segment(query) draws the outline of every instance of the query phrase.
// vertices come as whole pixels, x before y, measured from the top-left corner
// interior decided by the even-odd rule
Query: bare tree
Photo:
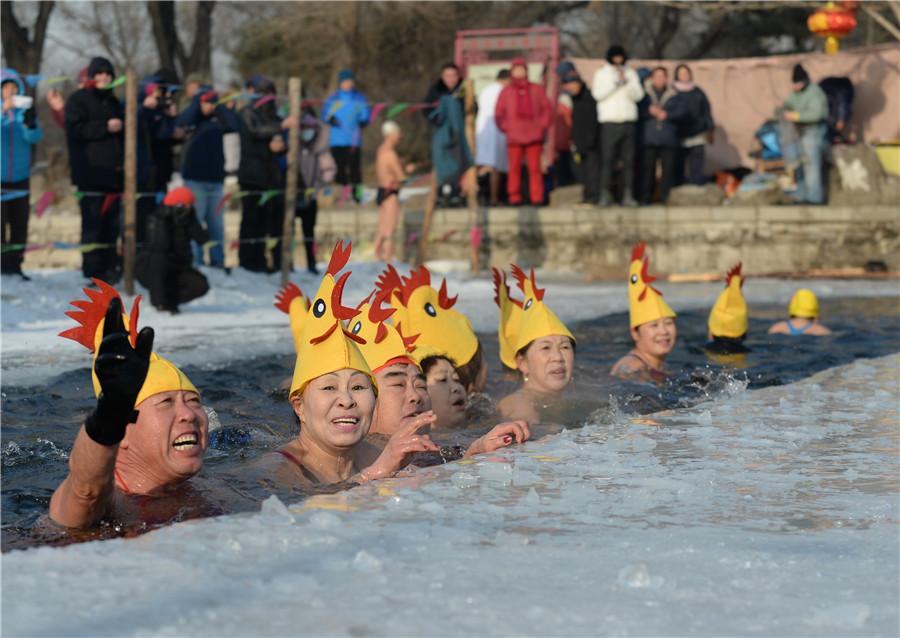
[[[39,3],[38,10],[33,27],[33,34],[30,38],[28,27],[20,24],[13,9],[14,3],[9,0],[3,0],[0,4],[0,35],[2,39],[3,49],[7,64],[21,73],[38,73],[40,69],[46,35],[50,17],[56,4],[52,1]]]
[[[102,51],[85,51],[83,44],[71,38],[51,36],[52,41],[57,45],[86,59],[102,53],[111,60],[117,69],[135,68],[139,71],[148,71],[146,62],[149,39],[149,32],[142,6],[136,3],[124,2],[67,3],[60,6],[61,15],[70,22],[72,26],[81,31],[87,40],[95,42]]]
[[[170,0],[149,1],[145,4],[153,26],[153,35],[158,53],[160,65],[178,72],[184,77],[192,73],[197,72],[209,75],[211,71],[212,27],[212,16],[216,3],[212,1],[203,1],[192,3],[194,11],[193,22],[193,36],[189,52],[186,45],[179,36],[176,3]],[[178,3],[183,6],[188,3]]]

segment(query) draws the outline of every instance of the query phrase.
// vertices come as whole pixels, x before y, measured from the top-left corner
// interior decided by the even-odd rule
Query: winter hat
[[[609,47],[606,54],[606,59],[611,65],[614,57],[621,56],[627,61],[627,55],[625,49],[620,45],[615,44]]]
[[[574,336],[558,317],[543,301],[545,290],[536,286],[534,269],[528,277],[519,266],[511,264],[511,273],[524,297],[521,301],[511,298],[509,288],[506,282],[506,273],[493,268],[493,278],[495,294],[494,300],[500,309],[500,318],[498,330],[498,337],[500,348],[500,357],[503,364],[510,369],[516,369],[516,354],[531,343],[540,338],[553,335],[565,336],[575,342]]]
[[[182,186],[169,191],[166,195],[163,201],[164,206],[182,206],[189,207],[193,205],[195,201],[194,193],[186,186]]]
[[[199,99],[201,103],[218,102],[220,96],[217,91],[209,87],[201,87],[200,92],[201,90]]]
[[[808,74],[801,64],[797,63],[794,67],[792,73],[792,83],[808,83],[810,79]]]
[[[152,75],[154,75],[158,84],[167,86],[171,88],[181,85],[178,75],[174,70],[167,68],[160,68]]]
[[[576,71],[572,70],[561,76],[561,83],[564,84],[572,82],[578,82],[582,79]]]
[[[511,61],[510,65],[510,69],[520,66],[527,70],[527,64],[525,58],[521,57],[516,57]]]
[[[80,325],[62,332],[58,336],[74,340],[84,346],[96,356],[102,339],[106,313],[112,299],[120,297],[117,291],[104,281],[94,278],[93,281],[98,290],[87,288],[83,289],[90,300],[76,300],[71,303],[78,309],[67,312],[66,315],[77,321]],[[198,390],[185,374],[171,362],[161,357],[154,352],[151,356],[147,374],[135,401],[135,407],[149,397],[162,392],[173,391],[190,391],[199,394]],[[130,316],[125,316],[123,303],[123,322],[127,329],[133,346],[137,337],[140,295],[135,300]],[[93,385],[96,396],[100,396],[101,386],[95,372],[92,371]]]
[[[354,80],[355,78],[354,73],[350,68],[346,68],[341,70],[338,74],[338,81],[342,82],[346,80]]]
[[[12,82],[16,84],[20,94],[24,94],[24,85],[21,78],[18,73],[18,72],[10,68],[2,68],[2,76],[0,76],[0,86],[8,82]]]
[[[565,76],[571,72],[575,71],[575,65],[570,61],[566,60],[561,62],[558,66],[555,72],[560,76]]]
[[[87,74],[88,79],[92,79],[99,73],[108,73],[110,76],[115,77],[115,73],[113,65],[109,60],[103,57],[95,57],[89,62]]]
[[[710,313],[708,320],[708,327],[712,337],[740,338],[745,335],[748,329],[748,312],[747,305],[741,290],[743,279],[741,275],[742,264],[738,263],[726,274],[725,289],[718,297]]]
[[[632,254],[632,259],[629,270],[628,281],[630,327],[635,328],[646,323],[652,322],[665,317],[676,317],[676,313],[670,308],[663,298],[662,293],[651,285],[657,278],[648,274],[649,264],[649,257],[645,257],[645,242],[640,242],[633,247]]]

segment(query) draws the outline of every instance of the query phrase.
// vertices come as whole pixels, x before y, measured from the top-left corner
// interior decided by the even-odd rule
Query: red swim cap
[[[195,198],[192,192],[188,187],[183,186],[174,189],[168,192],[163,201],[163,204],[167,206],[191,206],[195,203]]]

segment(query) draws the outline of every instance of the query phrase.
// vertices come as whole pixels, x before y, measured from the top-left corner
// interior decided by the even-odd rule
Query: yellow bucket
[[[878,157],[885,171],[894,175],[900,176],[900,142],[892,142],[894,143],[877,144],[875,148]]]

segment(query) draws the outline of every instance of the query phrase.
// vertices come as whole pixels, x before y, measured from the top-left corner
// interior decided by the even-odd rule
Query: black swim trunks
[[[380,206],[383,202],[387,201],[390,197],[399,195],[399,189],[388,189],[380,187],[377,189],[376,204]]]

